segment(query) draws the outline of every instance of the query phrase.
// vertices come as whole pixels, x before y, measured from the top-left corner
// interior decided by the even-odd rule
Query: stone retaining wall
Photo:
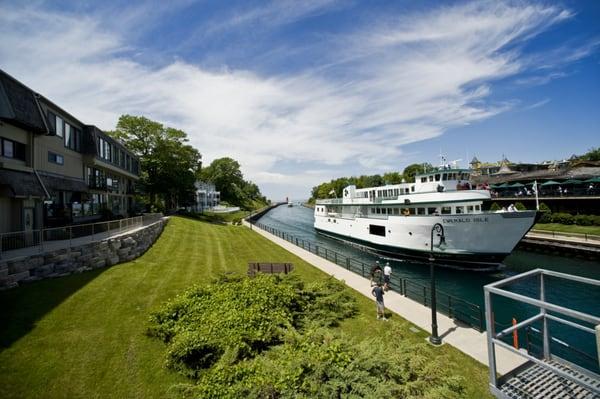
[[[140,256],[151,247],[162,232],[168,219],[162,219],[139,230],[107,239],[69,248],[65,248],[38,254],[5,260],[0,260],[0,290],[16,287],[25,283],[47,278],[59,277],[105,267],[132,260]]]

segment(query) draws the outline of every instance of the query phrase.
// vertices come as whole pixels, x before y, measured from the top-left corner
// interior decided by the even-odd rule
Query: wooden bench
[[[293,263],[276,263],[248,262],[248,276],[253,277],[256,273],[277,274],[282,273],[286,274],[290,273],[293,269]]]

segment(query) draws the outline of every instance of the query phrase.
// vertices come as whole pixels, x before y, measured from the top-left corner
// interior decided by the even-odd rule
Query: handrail
[[[508,350],[563,378],[565,378],[598,394],[600,389],[597,385],[590,385],[586,375],[595,375],[595,372],[589,369],[562,359],[554,353],[550,343],[554,342],[559,343],[561,348],[569,349],[583,356],[587,361],[595,359],[588,354],[552,336],[550,332],[548,321],[554,321],[589,334],[595,336],[596,330],[578,322],[561,318],[557,313],[573,319],[595,325],[600,324],[600,317],[548,302],[546,295],[545,276],[549,276],[577,282],[596,287],[600,286],[600,280],[596,280],[538,268],[515,276],[486,285],[484,289],[489,363],[490,385],[492,392],[500,392],[499,379],[496,373],[496,355],[495,351],[497,346]],[[501,331],[496,334],[494,327],[497,323],[494,319],[492,295],[499,295],[523,303],[534,306],[539,309],[539,313]],[[536,278],[539,277],[539,299],[508,291],[506,287],[524,279]],[[509,334],[522,328],[526,328],[527,352],[520,351],[516,345],[514,348],[501,340]],[[541,349],[540,360],[532,355],[529,333],[531,329],[541,335]],[[581,370],[583,376],[568,373],[548,363],[549,360],[561,361],[566,364]],[[542,324],[541,332],[531,325],[539,320]],[[593,361],[593,369],[597,370],[597,363]]]
[[[255,221],[254,225],[261,229],[277,236],[287,241],[308,251],[344,267],[348,270],[357,273],[364,277],[369,277],[371,266],[363,262],[336,251],[316,242],[295,236],[288,233]],[[441,312],[452,318],[467,324],[471,327],[479,331],[484,331],[484,320],[482,308],[478,305],[436,289],[437,298],[436,303]],[[430,297],[427,292],[431,289],[426,285],[421,284],[407,278],[403,278],[392,275],[390,290],[397,291],[402,295],[419,302],[426,306],[430,306]],[[419,292],[413,291],[416,286]]]

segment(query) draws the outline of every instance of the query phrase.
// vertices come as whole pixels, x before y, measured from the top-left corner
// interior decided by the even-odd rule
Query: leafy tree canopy
[[[141,170],[140,185],[144,192],[142,200],[151,206],[161,209],[172,209],[179,206],[190,205],[193,201],[194,183],[201,166],[201,155],[198,150],[188,144],[187,134],[183,131],[165,126],[142,116],[122,115],[119,119],[115,130],[107,133],[124,143],[140,160]]]
[[[204,168],[200,173],[201,180],[212,182],[221,193],[221,200],[225,201],[231,204],[247,208],[255,208],[256,203],[264,204],[268,201],[261,193],[257,185],[249,181],[244,180],[239,163],[233,159],[228,157],[216,159],[208,166]]]

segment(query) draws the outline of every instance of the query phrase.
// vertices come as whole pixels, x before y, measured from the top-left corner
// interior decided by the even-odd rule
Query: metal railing
[[[569,362],[561,357],[553,342],[561,343],[560,348],[574,350],[580,353],[585,353],[553,336],[550,332],[550,322],[555,322],[588,334],[595,338],[596,332],[593,326],[600,325],[600,317],[551,303],[546,300],[546,278],[550,277],[573,281],[590,286],[600,287],[600,281],[596,280],[542,269],[536,269],[484,286],[484,292],[488,347],[490,388],[493,394],[500,398],[509,397],[502,391],[502,387],[512,375],[518,374],[519,367],[500,378],[497,374],[496,353],[496,347],[500,347],[510,351],[524,358],[533,366],[541,368],[552,375],[578,385],[596,395],[600,395],[600,386],[597,382],[600,377],[595,373],[596,369],[586,368],[582,365]],[[536,307],[539,312],[532,316],[496,333],[492,301],[492,295],[498,295],[525,304]],[[529,278],[539,278],[539,295],[537,299],[510,291],[504,287]],[[502,341],[519,329],[527,329],[527,350],[521,350]],[[539,344],[534,343],[530,333],[535,333]],[[540,323],[542,327],[538,329],[533,327],[533,323]],[[599,360],[587,354],[590,359]],[[568,369],[558,366],[565,365]]]
[[[23,254],[37,249],[40,253],[49,250],[63,248],[67,248],[95,241],[134,228],[142,226],[146,223],[158,220],[156,215],[148,215],[110,221],[60,227],[40,229],[35,230],[4,233],[0,233],[0,258],[6,257],[9,252],[17,256],[21,253],[19,250],[23,250]]]
[[[555,238],[571,237],[582,238],[586,241],[600,241],[600,235],[584,233],[568,232],[556,231],[533,229],[529,232],[536,234],[549,236]]]
[[[343,254],[318,243],[298,237],[288,233],[260,223],[252,223],[257,227],[289,242],[364,277],[370,278],[371,265]],[[484,331],[484,320],[482,308],[478,305],[436,289],[436,302],[438,311],[479,331]],[[429,284],[424,284],[392,274],[390,280],[389,289],[429,307],[431,295]]]

